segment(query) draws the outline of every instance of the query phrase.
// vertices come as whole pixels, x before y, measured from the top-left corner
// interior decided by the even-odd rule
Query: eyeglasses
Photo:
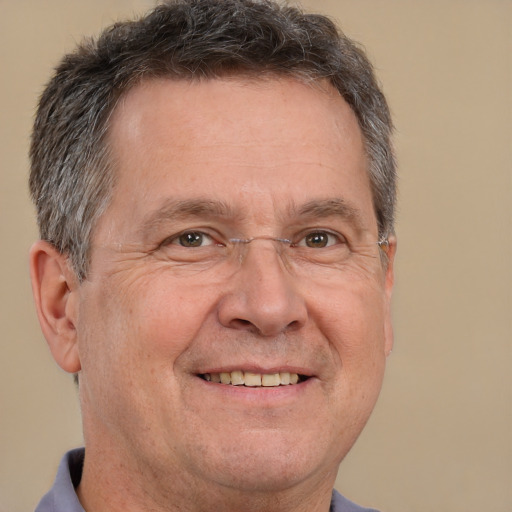
[[[385,237],[376,242],[351,245],[340,235],[333,232],[322,230],[307,231],[294,240],[270,236],[259,236],[248,238],[229,238],[225,240],[202,231],[189,230],[170,237],[163,242],[159,248],[164,258],[190,269],[204,270],[214,266],[219,272],[226,271],[235,272],[247,258],[249,249],[257,242],[273,245],[286,268],[297,274],[312,276],[319,273],[332,273],[328,271],[343,270],[357,259],[366,258],[378,259],[380,253],[386,255],[389,248],[389,240]]]

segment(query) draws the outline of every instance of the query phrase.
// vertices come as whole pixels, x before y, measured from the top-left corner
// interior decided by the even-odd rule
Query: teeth
[[[231,384],[236,385],[244,385],[245,382],[244,377],[244,373],[241,371],[234,371],[232,372],[231,373]]]
[[[245,372],[244,375],[245,386],[253,387],[257,387],[261,386],[262,382],[262,378],[261,374],[257,374],[249,372]]]
[[[220,380],[222,384],[230,384],[231,382],[231,377],[230,373],[220,373]]]
[[[281,382],[279,373],[275,374],[266,374],[262,375],[261,382],[262,386],[267,387],[279,386]]]
[[[229,384],[237,386],[244,385],[248,387],[276,387],[282,385],[291,385],[299,383],[299,375],[295,373],[284,372],[272,374],[259,374],[250,372],[234,371],[230,373],[226,372],[206,374],[203,375],[204,379],[213,383]]]
[[[284,372],[279,374],[280,380],[281,385],[289,385],[290,383],[290,373]]]

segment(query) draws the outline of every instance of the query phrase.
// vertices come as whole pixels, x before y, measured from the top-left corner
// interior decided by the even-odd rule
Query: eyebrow
[[[330,198],[328,199],[323,199],[313,200],[299,206],[292,206],[290,214],[300,217],[326,218],[329,217],[339,217],[347,220],[351,222],[358,228],[363,228],[363,219],[360,211],[356,206],[352,205],[342,198]]]
[[[169,198],[157,209],[149,213],[141,222],[138,232],[144,237],[149,233],[156,231],[169,221],[179,222],[193,218],[212,218],[217,219],[242,220],[246,217],[242,213],[223,201],[202,198],[182,199]],[[288,216],[299,219],[304,217],[317,218],[339,217],[353,223],[356,229],[363,229],[363,220],[359,209],[341,198],[314,199],[301,205],[292,204],[288,209]]]
[[[151,212],[143,219],[140,225],[139,230],[141,234],[145,234],[159,228],[162,224],[170,220],[175,221],[180,221],[195,217],[224,218],[228,218],[241,217],[226,202],[199,198],[181,200],[172,198],[166,200],[158,209]]]

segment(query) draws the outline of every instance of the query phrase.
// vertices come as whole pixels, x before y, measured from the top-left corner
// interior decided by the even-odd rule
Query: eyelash
[[[307,237],[311,237],[317,235],[326,235],[328,239],[332,239],[334,239],[334,243],[329,243],[329,240],[326,245],[319,248],[324,248],[334,246],[332,245],[346,244],[346,239],[340,234],[334,233],[328,230],[316,229],[307,232],[300,237],[298,242],[291,245],[296,246],[302,247],[303,246],[301,242],[306,241]]]
[[[212,241],[212,243],[207,245],[224,245],[220,242],[216,242],[212,235],[199,230],[186,230],[170,237],[165,240],[162,245],[179,245],[183,247],[187,246],[174,242],[178,242],[181,237],[188,235],[201,235],[202,237],[206,237]]]

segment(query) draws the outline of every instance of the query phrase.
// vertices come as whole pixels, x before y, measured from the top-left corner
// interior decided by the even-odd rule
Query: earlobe
[[[76,326],[78,307],[78,294],[79,282],[68,262],[68,258],[62,254],[50,243],[43,241],[37,241],[30,250],[30,270],[33,294],[40,324],[53,356],[61,368],[70,373],[77,373],[80,369],[80,360],[78,350]]]

